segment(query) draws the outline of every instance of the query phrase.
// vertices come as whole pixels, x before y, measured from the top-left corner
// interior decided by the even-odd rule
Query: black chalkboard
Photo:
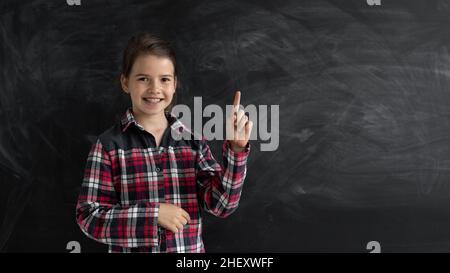
[[[153,32],[171,41],[177,50],[181,85],[178,91],[178,102],[192,107],[194,96],[201,96],[204,104],[230,105],[235,90],[242,90],[242,104],[279,105],[279,145],[276,151],[260,151],[261,139],[254,140],[248,164],[248,172],[239,209],[227,219],[205,217],[204,238],[207,252],[369,252],[381,246],[381,252],[450,252],[450,3],[445,0],[388,0],[230,1],[94,1],[90,0],[18,1],[7,0],[0,3],[0,179],[0,252],[71,252],[71,240],[79,244],[82,252],[105,252],[107,247],[83,236],[75,221],[75,205],[89,148],[99,134],[114,124],[131,102],[121,91],[118,80],[122,50],[130,36],[141,31]],[[221,159],[221,141],[210,141],[215,157]]]

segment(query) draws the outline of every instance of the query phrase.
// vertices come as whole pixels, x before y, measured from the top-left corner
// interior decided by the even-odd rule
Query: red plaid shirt
[[[218,217],[226,217],[237,209],[246,173],[246,163],[250,148],[250,142],[243,152],[234,152],[226,140],[223,144],[223,166],[215,160],[205,139],[195,139],[193,133],[171,114],[165,113],[170,125],[163,134],[160,146],[156,147],[154,136],[149,133],[135,121],[131,108],[128,108],[120,122],[100,135],[90,149],[76,208],[76,220],[83,233],[95,240],[109,245],[109,252],[205,252],[202,237],[202,220],[200,208]],[[191,220],[181,231],[174,233],[157,224],[160,203],[169,203],[181,207],[189,213]]]

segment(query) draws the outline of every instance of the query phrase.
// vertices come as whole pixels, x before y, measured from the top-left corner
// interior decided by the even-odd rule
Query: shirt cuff
[[[249,154],[250,150],[250,141],[248,141],[246,146],[245,147],[243,151],[237,152],[232,149],[231,144],[229,140],[226,140],[224,144],[225,147],[229,152],[231,156],[244,156]]]

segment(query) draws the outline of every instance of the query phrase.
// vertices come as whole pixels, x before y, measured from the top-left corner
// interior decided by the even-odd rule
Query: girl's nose
[[[157,82],[159,81],[149,81],[148,86],[148,88],[152,91],[159,92],[161,89],[161,85]]]

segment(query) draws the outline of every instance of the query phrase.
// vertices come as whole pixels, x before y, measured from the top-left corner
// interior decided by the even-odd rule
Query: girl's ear
[[[120,78],[122,89],[125,93],[129,94],[128,85],[128,81],[127,77],[126,77],[122,74],[121,74]]]
[[[176,90],[177,86],[177,78],[175,75],[174,80],[174,90]]]

